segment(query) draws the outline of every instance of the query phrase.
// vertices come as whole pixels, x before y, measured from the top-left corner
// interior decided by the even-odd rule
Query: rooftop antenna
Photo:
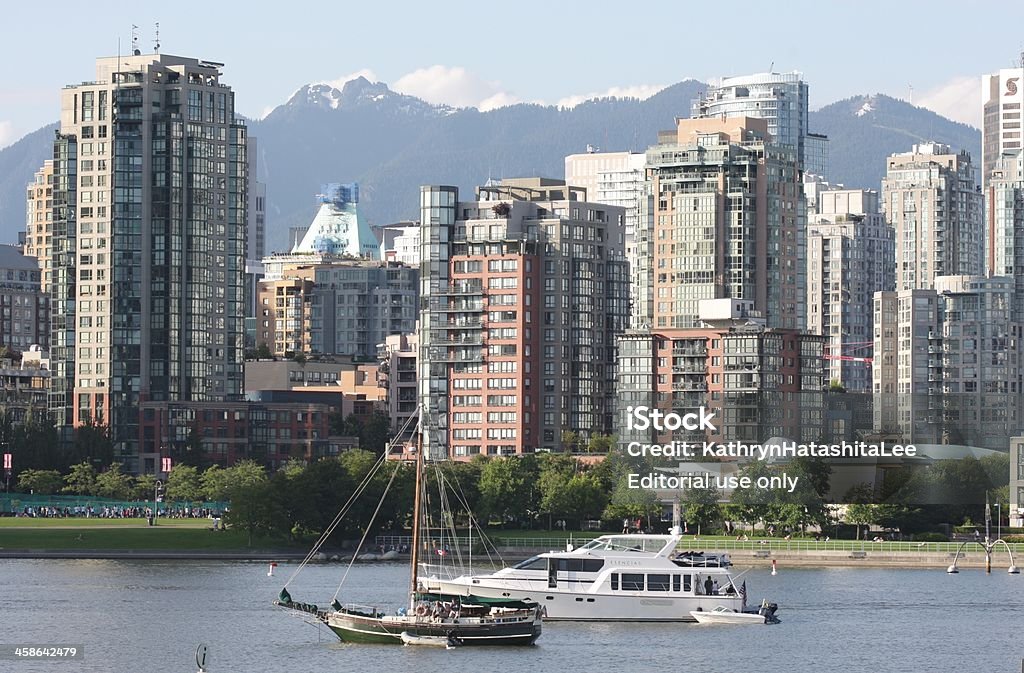
[[[909,102],[912,106],[913,104],[913,87],[912,83],[908,85],[909,87]]]
[[[769,73],[773,72],[774,70],[774,61],[772,61],[769,68]]]
[[[136,56],[142,55],[138,47],[139,38],[137,25],[132,24],[132,54]]]
[[[159,26],[160,26],[159,22],[155,22],[155,40],[154,53],[159,54],[160,47]]]

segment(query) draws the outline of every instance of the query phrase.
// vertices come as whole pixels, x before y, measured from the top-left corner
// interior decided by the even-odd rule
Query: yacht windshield
[[[661,538],[624,536],[606,536],[595,539],[583,546],[581,550],[600,551],[604,550],[611,551],[639,552],[651,554],[660,552],[666,545],[666,540]]]
[[[513,569],[544,570],[546,570],[548,566],[547,559],[540,556],[534,556],[513,566]]]

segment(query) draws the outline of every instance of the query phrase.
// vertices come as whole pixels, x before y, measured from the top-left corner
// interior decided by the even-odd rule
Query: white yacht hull
[[[454,580],[420,579],[430,590],[453,595],[465,595],[535,601],[546,610],[545,621],[697,622],[690,612],[700,610],[708,612],[721,604],[740,611],[743,599],[739,596],[719,595],[704,596],[696,595],[669,595],[661,596],[588,593],[546,589],[543,582],[536,582],[537,589],[485,585],[478,578],[463,582],[461,577]],[[516,582],[523,586],[527,582]]]

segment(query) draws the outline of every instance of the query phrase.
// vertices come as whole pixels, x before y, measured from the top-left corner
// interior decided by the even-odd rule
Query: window
[[[644,591],[644,574],[623,573],[621,576],[621,590],[626,591]]]
[[[647,574],[647,587],[649,591],[669,591],[669,586],[670,576],[667,574]]]

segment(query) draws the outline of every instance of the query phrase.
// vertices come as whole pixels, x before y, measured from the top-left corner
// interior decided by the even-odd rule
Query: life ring
[[[423,604],[419,604],[415,609],[415,615],[419,617],[425,617],[428,611],[427,607]]]

